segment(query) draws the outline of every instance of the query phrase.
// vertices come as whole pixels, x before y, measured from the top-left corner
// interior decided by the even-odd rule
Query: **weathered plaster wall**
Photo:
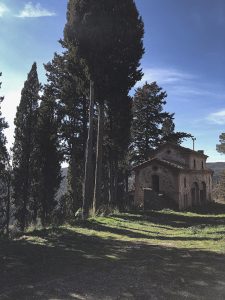
[[[192,200],[192,195],[191,190],[195,181],[198,185],[199,189],[199,191],[203,189],[202,181],[206,184],[206,197],[205,201],[208,202],[212,201],[211,194],[212,196],[212,178],[211,173],[207,172],[197,172],[197,171],[193,173],[186,172],[188,173],[181,173],[179,177],[179,207],[180,209],[184,209],[192,206],[193,205]],[[185,185],[185,177],[186,179],[186,188]],[[200,200],[200,195],[199,198]]]
[[[173,199],[178,203],[179,199],[178,182],[178,176],[176,172],[171,171],[171,169],[169,169],[157,163],[155,163],[151,165],[139,170],[140,171],[136,171],[135,182],[135,195],[134,197],[135,205],[139,206],[143,206],[144,200],[144,188],[152,188],[152,175],[158,175],[159,177],[159,192],[163,194],[166,194],[168,198]]]
[[[206,169],[206,159],[207,158],[203,157],[197,155],[191,154],[189,157],[188,161],[188,165],[190,169],[200,170],[205,169]],[[195,162],[195,167],[194,164],[194,160]]]
[[[184,156],[184,154],[179,151],[180,150],[174,148],[170,146],[168,146],[164,148],[158,153],[157,153],[155,157],[157,157],[157,158],[171,161],[175,161],[184,165],[189,163],[189,161],[188,157]]]

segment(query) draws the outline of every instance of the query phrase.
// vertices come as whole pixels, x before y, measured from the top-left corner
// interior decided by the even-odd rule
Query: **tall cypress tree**
[[[7,122],[6,122],[4,117],[2,117],[1,107],[0,110],[0,233],[4,231],[4,230],[8,231],[9,220],[10,216],[9,214],[10,206],[10,192],[8,188],[8,184],[10,176],[10,171],[8,167],[9,165],[9,158],[8,153],[6,147],[6,138],[4,134],[4,130],[9,127],[8,126]],[[0,97],[0,105],[4,99],[4,97]],[[0,73],[0,76],[2,76],[2,73]],[[1,87],[1,81],[0,83],[0,89]]]
[[[122,185],[122,180],[124,182],[127,169],[126,156],[128,151],[128,147],[130,142],[130,131],[132,116],[132,98],[126,95],[120,96],[114,97],[114,101],[110,101],[106,109],[107,113],[106,134],[105,152],[107,155],[108,166],[109,192],[109,203],[113,204],[117,204],[123,200],[119,196],[117,192],[118,180],[120,174],[120,185]],[[121,174],[123,174],[124,179],[121,179]]]
[[[53,210],[57,204],[55,197],[61,181],[61,168],[62,154],[60,150],[58,135],[58,122],[55,114],[56,110],[56,105],[52,89],[46,85],[44,89],[44,93],[42,99],[38,112],[36,134],[36,143],[37,145],[32,157],[34,159],[36,172],[34,188],[34,192],[36,193],[38,201],[38,213],[44,226],[50,224]]]
[[[143,34],[143,24],[135,5],[134,1],[130,0],[110,0],[106,1],[102,0],[97,1],[93,0],[70,0],[68,5],[67,22],[64,32],[64,37],[77,47],[78,55],[84,59],[88,67],[91,81],[94,81],[95,95],[99,107],[98,122],[98,132],[96,162],[95,189],[93,207],[95,211],[100,199],[101,183],[102,153],[104,105],[104,101],[108,99],[111,92],[116,89],[126,93],[142,76],[141,70],[139,68],[139,61],[144,51],[142,42]],[[84,194],[84,208],[90,199],[86,199]],[[86,180],[85,186],[89,184]]]
[[[19,104],[14,122],[15,126],[15,133],[14,135],[15,139],[13,147],[13,194],[15,209],[15,217],[18,223],[19,228],[23,231],[26,228],[33,213],[30,209],[32,190],[32,183],[33,183],[35,167],[32,158],[33,153],[36,146],[36,136],[37,110],[38,106],[39,94],[41,87],[38,78],[36,62],[34,63],[24,84],[21,94],[21,99]]]

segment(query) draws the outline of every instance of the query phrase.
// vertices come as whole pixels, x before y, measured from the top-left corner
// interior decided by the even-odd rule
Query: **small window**
[[[201,164],[202,168],[203,170],[204,168],[204,164],[203,160]]]
[[[196,167],[196,160],[194,158],[194,170]]]
[[[158,170],[158,166],[153,166],[152,170],[153,168],[153,171],[157,171]]]
[[[168,156],[170,153],[171,155],[171,150],[169,148],[167,151]]]
[[[186,189],[186,177],[184,177],[184,186]]]

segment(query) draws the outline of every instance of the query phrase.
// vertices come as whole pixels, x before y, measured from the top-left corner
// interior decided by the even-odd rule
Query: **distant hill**
[[[213,163],[213,162],[210,163],[211,162],[207,163],[207,167],[213,170],[214,171],[213,178],[214,183],[218,182],[219,177],[222,171],[225,170],[225,162],[217,162]]]

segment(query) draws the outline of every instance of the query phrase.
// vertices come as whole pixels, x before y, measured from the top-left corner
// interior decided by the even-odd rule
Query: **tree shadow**
[[[150,222],[158,225],[159,227],[164,225],[169,226],[176,228],[186,228],[194,226],[200,226],[204,227],[206,226],[225,225],[225,217],[222,215],[223,211],[222,209],[225,209],[225,205],[221,204],[212,204],[212,208],[215,208],[210,210],[210,213],[204,213],[205,215],[203,217],[203,208],[197,208],[191,212],[196,212],[196,215],[178,214],[174,211],[175,212],[171,211],[166,214],[164,210],[160,211],[144,211],[132,212],[129,214],[123,214],[122,216],[118,214],[114,214],[113,217],[121,219],[125,221],[144,222]],[[209,211],[209,206],[207,209],[205,208],[206,211]]]
[[[124,238],[143,239],[147,239],[175,241],[216,241],[220,240],[220,238],[207,236],[208,237],[190,236],[191,237],[185,236],[170,236],[162,235],[158,234],[161,232],[158,232],[147,230],[131,228],[127,226],[113,227],[102,224],[97,221],[93,220],[91,220],[80,223],[82,227],[90,230],[94,230],[99,232],[103,232],[107,233],[120,235]],[[125,217],[121,217],[121,221],[123,218]],[[118,219],[118,214],[117,217]]]
[[[84,235],[65,228],[60,228],[34,232],[16,241],[0,240],[0,265],[1,269],[0,284],[0,299],[97,299],[210,299],[225,299],[225,271],[224,267],[225,255],[197,250],[177,249],[169,247],[155,246],[132,242],[114,240]],[[35,241],[31,239],[35,237]]]

